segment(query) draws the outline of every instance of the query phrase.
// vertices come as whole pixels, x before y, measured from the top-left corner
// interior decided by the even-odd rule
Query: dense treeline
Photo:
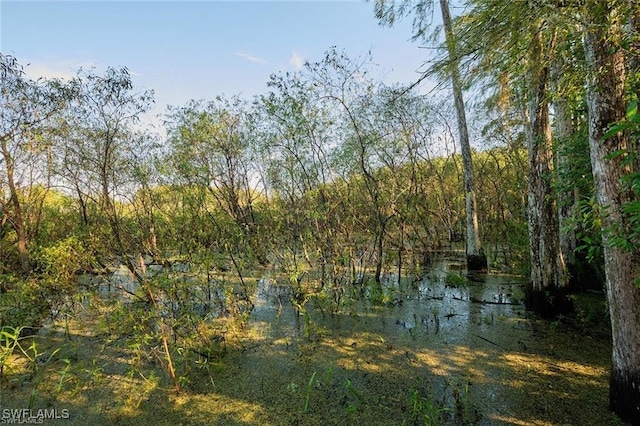
[[[38,328],[49,315],[71,309],[75,298],[98,287],[78,287],[78,275],[110,273],[123,264],[140,285],[133,299],[157,307],[154,321],[164,325],[146,329],[162,342],[176,337],[176,327],[189,317],[192,324],[206,322],[202,311],[245,315],[251,308],[252,281],[246,278],[257,270],[275,273],[294,287],[294,302],[301,310],[313,294],[325,301],[322,309],[338,313],[349,298],[361,296],[368,285],[409,275],[416,276],[439,250],[450,248],[464,238],[464,204],[461,157],[457,154],[446,103],[427,98],[405,88],[384,86],[368,76],[374,70],[369,57],[355,62],[334,49],[320,63],[308,64],[300,73],[273,75],[267,93],[250,101],[222,97],[169,108],[165,122],[167,136],[163,141],[139,122],[152,103],[152,92],[135,89],[126,69],[109,69],[103,74],[81,70],[73,81],[29,81],[13,58],[3,55],[2,220],[0,272],[2,276],[2,326]],[[527,258],[524,156],[522,138],[518,137],[475,154],[483,234],[493,268],[521,272]],[[169,273],[153,277],[145,268],[178,262],[187,263],[197,282],[181,281],[180,292],[167,286],[178,278]],[[162,307],[169,302],[187,310],[167,319]],[[128,307],[119,317],[133,315]],[[178,384],[177,373],[169,371]]]
[[[107,328],[104,333],[127,336],[143,359],[154,352],[178,390],[191,368],[189,359],[216,356],[227,331],[226,321],[246,320],[253,307],[256,276],[272,274],[291,288],[291,302],[302,312],[311,299],[323,312],[338,313],[367,290],[382,303],[390,302],[381,289],[382,282],[417,275],[437,251],[449,248],[463,238],[465,200],[462,194],[461,157],[457,154],[446,105],[400,87],[386,87],[368,76],[374,70],[369,57],[356,62],[331,49],[320,63],[308,64],[300,73],[273,75],[267,93],[248,102],[235,97],[193,101],[182,107],[170,107],[165,117],[166,139],[155,135],[140,121],[153,102],[152,92],[135,89],[126,69],[108,69],[102,74],[82,69],[72,81],[28,80],[14,58],[2,55],[2,128],[0,266],[2,285],[0,323],[4,329],[30,335],[51,317],[67,320],[76,316],[76,300],[90,300]],[[525,177],[520,168],[524,155],[521,137],[474,155],[479,166],[478,184],[483,233],[494,267],[518,272],[526,260]],[[91,280],[92,276],[119,274],[123,265],[138,285],[134,287],[113,283],[129,298],[105,302],[98,296],[102,280]]]
[[[138,121],[152,103],[152,93],[136,91],[126,70],[109,69],[103,76],[82,70],[72,82],[29,81],[11,57],[4,56],[3,86],[6,111],[22,108],[3,117],[3,180],[2,273],[19,279],[37,277],[59,268],[73,268],[64,274],[103,267],[140,253],[160,260],[204,253],[222,263],[244,262],[247,266],[280,264],[285,269],[298,270],[299,253],[306,265],[327,267],[322,280],[338,280],[338,265],[351,265],[349,280],[354,281],[353,265],[375,266],[374,279],[380,282],[382,271],[404,266],[397,260],[408,254],[412,262],[422,261],[434,249],[459,238],[463,232],[464,200],[460,198],[461,165],[443,106],[405,89],[386,87],[367,78],[367,61],[354,62],[332,50],[322,62],[309,65],[299,74],[273,76],[269,93],[248,103],[237,98],[194,101],[183,107],[171,107],[166,117],[166,142],[138,126]],[[493,263],[517,270],[522,259],[522,222],[524,218],[524,178],[518,169],[524,158],[519,140],[478,153],[484,234],[493,244]],[[64,261],[49,251],[69,251],[80,257],[65,265],[46,264]]]

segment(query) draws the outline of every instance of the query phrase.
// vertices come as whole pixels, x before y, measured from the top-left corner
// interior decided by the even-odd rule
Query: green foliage
[[[4,375],[8,373],[11,366],[10,359],[14,352],[18,349],[20,353],[29,357],[24,348],[21,344],[24,327],[19,327],[3,326],[0,330],[0,378],[4,377]]]
[[[39,329],[44,321],[51,313],[52,304],[51,295],[47,288],[43,287],[35,278],[28,279],[24,279],[7,276],[3,276],[3,284],[8,289],[0,294],[0,325],[4,327],[10,327],[19,329],[24,333],[33,334]]]
[[[76,276],[79,270],[85,270],[89,268],[91,258],[87,254],[83,245],[77,237],[73,236],[57,241],[50,246],[38,248],[33,255],[36,266],[37,273],[25,279],[5,275],[2,279],[5,290],[0,295],[0,324],[13,327],[27,327],[34,331],[38,329],[47,318],[67,308],[72,308],[77,290]]]
[[[404,423],[412,425],[416,425],[435,426],[443,423],[443,414],[452,411],[451,409],[441,406],[430,398],[422,395],[418,389],[412,389],[409,400],[407,402],[407,418]]]
[[[625,117],[624,119],[611,125],[603,137],[606,140],[621,132],[630,132],[632,136],[637,138],[640,134],[640,113],[638,110],[638,100],[634,100],[628,105]]]
[[[34,238],[33,244],[37,247],[47,246],[57,241],[79,233],[79,229],[77,225],[77,215],[76,206],[77,202],[73,197],[53,189],[49,189],[42,192],[42,209],[37,233]]]
[[[576,249],[576,251],[585,253],[588,261],[593,262],[600,261],[603,255],[602,244],[602,223],[603,213],[594,196],[588,199],[584,199],[579,202],[577,211],[568,225],[574,227],[578,240],[582,242]]]
[[[448,286],[456,288],[461,287],[466,287],[468,284],[468,280],[460,273],[449,271],[446,275],[444,279],[445,283]]]
[[[562,161],[556,172],[558,176],[556,180],[556,190],[560,193],[572,194],[577,193],[583,196],[587,196],[593,193],[593,181],[589,151],[588,129],[587,126],[583,126],[569,137],[563,140],[558,142],[556,147],[557,155],[561,157]],[[560,208],[567,207],[561,203],[574,203],[573,197],[569,197],[565,200],[560,200]]]
[[[526,151],[516,145],[512,147],[498,147],[475,153],[473,160],[478,169],[476,176],[476,185],[479,196],[478,200],[479,215],[482,219],[480,224],[483,236],[484,246],[493,269],[500,269],[525,275],[529,274],[529,238],[526,211],[526,200],[525,196],[527,189],[526,174],[522,172],[523,163],[526,162]]]
[[[80,271],[89,270],[91,265],[92,259],[85,249],[84,245],[77,236],[71,236],[54,242],[52,246],[42,247],[36,252],[35,257],[44,285],[53,291],[57,291],[68,294],[75,285],[76,274]]]
[[[195,279],[200,271],[196,269],[190,272],[177,272],[165,271],[147,277],[131,302],[111,301],[98,306],[98,311],[102,316],[101,329],[108,344],[126,347],[131,353],[130,374],[146,377],[159,364],[173,381],[176,390],[189,385],[193,369],[206,372],[226,354],[227,346],[226,335],[230,329],[243,327],[252,305],[243,295],[236,295],[237,288],[233,283],[213,279],[207,284]]]
[[[34,337],[27,337],[23,334],[29,334],[31,331],[24,327],[16,327],[4,326],[0,328],[0,393],[5,380],[14,381],[25,380],[11,376],[19,374],[28,374],[28,380],[35,382],[31,392],[28,408],[32,408],[36,396],[38,392],[38,387],[48,366],[54,362],[56,354],[60,351],[60,348],[54,349],[50,353],[40,352],[38,345]],[[24,363],[15,363],[16,358],[21,358],[27,362]]]
[[[307,413],[309,410],[309,405],[311,392],[316,376],[316,372],[313,372],[307,384],[306,389],[305,401],[303,411],[303,413]]]
[[[197,102],[171,108],[167,118],[168,141],[164,147],[153,137],[133,126],[152,103],[151,91],[136,92],[127,69],[108,68],[102,75],[92,70],[80,71],[73,83],[75,87],[50,138],[38,137],[39,142],[51,144],[51,163],[38,171],[53,171],[66,192],[54,191],[47,182],[34,182],[18,191],[29,219],[25,224],[33,271],[3,281],[0,316],[3,326],[38,328],[51,313],[74,308],[78,271],[106,270],[123,264],[136,273],[139,289],[129,302],[112,301],[101,306],[103,338],[110,344],[122,344],[132,352],[132,374],[140,373],[156,360],[178,385],[188,382],[192,365],[202,366],[224,354],[228,329],[244,325],[253,307],[251,297],[255,288],[245,275],[258,267],[285,276],[294,293],[292,302],[304,316],[307,339],[311,340],[318,329],[306,309],[310,300],[323,312],[337,314],[366,293],[372,305],[393,304],[398,289],[385,284],[384,272],[405,270],[448,242],[448,231],[459,228],[465,216],[459,155],[449,149],[449,130],[452,118],[413,89],[382,85],[373,78],[376,69],[370,57],[351,59],[334,48],[319,62],[307,64],[300,72],[272,76],[269,93],[250,104],[236,97]],[[524,188],[519,149],[498,148],[473,154],[482,166],[478,188],[482,227],[491,241],[512,251],[503,264],[510,266],[524,260],[526,226],[522,193]],[[0,272],[18,272],[17,232],[2,215]],[[168,269],[177,258],[189,264],[189,272],[148,274],[136,260],[141,254]]]
[[[363,396],[354,386],[351,380],[347,378],[344,383],[344,387],[347,393],[350,397],[355,399],[355,401],[350,403],[348,407],[349,411],[354,411],[357,409],[358,405],[362,405],[366,403],[366,399]]]
[[[381,284],[377,283],[369,279],[366,292],[367,298],[372,305],[379,305],[383,306],[392,304],[394,299],[394,288]]]

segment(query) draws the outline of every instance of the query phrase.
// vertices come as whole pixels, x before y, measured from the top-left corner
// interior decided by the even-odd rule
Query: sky
[[[331,46],[337,46],[354,59],[370,51],[386,83],[411,83],[416,81],[430,52],[411,40],[411,19],[406,19],[389,28],[380,26],[374,15],[374,4],[356,0],[328,1],[215,1],[211,0],[189,1],[117,1],[75,0],[59,1],[0,0],[0,52],[16,57],[30,77],[71,77],[80,66],[104,70],[107,66],[128,67],[136,87],[155,90],[156,111],[162,111],[168,105],[184,105],[191,99],[212,99],[218,95],[240,95],[247,98],[267,91],[266,84],[271,74],[283,71],[296,71],[306,61],[319,61]]]

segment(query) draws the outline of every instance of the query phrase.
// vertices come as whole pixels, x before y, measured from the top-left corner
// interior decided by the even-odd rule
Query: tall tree
[[[553,114],[553,142],[555,162],[555,185],[557,194],[558,216],[560,231],[560,250],[567,268],[571,291],[589,288],[598,290],[604,287],[604,263],[601,257],[601,250],[596,249],[592,241],[600,242],[599,231],[591,225],[580,219],[580,209],[584,209],[594,191],[589,153],[587,116],[584,104],[586,94],[584,79],[584,53],[579,25],[574,23],[559,29],[562,33],[562,44],[552,60],[550,78],[550,92]],[[594,232],[588,229],[593,228]]]
[[[342,53],[333,49],[327,52],[323,61],[308,65],[310,79],[318,88],[319,101],[325,104],[327,109],[336,111],[340,124],[338,131],[344,139],[340,148],[343,158],[347,159],[347,168],[361,175],[364,191],[368,198],[367,206],[371,208],[373,220],[371,225],[374,235],[374,250],[376,262],[374,280],[380,284],[382,280],[382,269],[384,265],[384,252],[390,220],[395,216],[393,202],[385,196],[384,183],[376,170],[382,167],[381,148],[384,143],[384,130],[376,123],[378,114],[375,110],[377,103],[376,83],[369,75],[371,62],[371,58],[352,60]]]
[[[451,80],[457,117],[458,131],[463,164],[463,176],[465,199],[466,227],[466,252],[468,269],[476,271],[487,271],[487,259],[482,248],[478,223],[478,213],[471,150],[463,94],[463,87],[459,70],[458,55],[452,21],[447,0],[440,0],[440,4],[445,34],[445,42],[448,54],[448,61],[447,74]],[[410,0],[406,0],[398,4],[384,0],[376,0],[376,16],[382,24],[393,25],[396,19],[410,13],[414,13],[414,39],[420,39],[426,32],[427,18],[431,13],[434,3],[430,0],[420,0],[416,2]]]
[[[553,180],[553,163],[552,136],[549,109],[550,67],[557,44],[559,20],[552,4],[540,5],[517,2],[507,4],[496,0],[478,0],[472,2],[466,14],[458,20],[458,30],[464,43],[459,43],[461,57],[465,58],[463,65],[476,79],[492,88],[500,100],[495,104],[502,109],[505,102],[511,102],[520,115],[519,129],[524,132],[528,154],[528,209],[530,249],[530,270],[531,278],[527,291],[526,304],[532,309],[544,315],[554,315],[572,307],[565,295],[567,280],[566,270],[560,250],[558,217]]]
[[[631,17],[636,16],[638,9],[637,2],[592,0],[583,5],[568,5],[555,2],[523,3],[505,3],[492,0],[474,1],[461,27],[468,45],[465,50],[484,59],[476,63],[480,70],[505,69],[514,81],[525,81],[528,95],[529,148],[546,144],[548,131],[547,87],[550,61],[555,39],[559,34],[555,31],[558,25],[574,24],[577,16],[584,21],[582,35],[586,60],[590,153],[597,200],[604,215],[602,219],[606,282],[613,336],[613,362],[610,393],[611,408],[624,419],[635,422],[639,418],[640,402],[640,290],[634,284],[639,274],[640,256],[637,245],[629,241],[629,235],[635,235],[634,220],[638,219],[629,213],[637,203],[637,194],[626,183],[635,172],[637,152],[633,147],[628,132],[624,130],[611,135],[606,133],[609,126],[624,119],[627,62],[624,48],[630,41],[624,30]],[[545,216],[544,209],[534,213],[534,223],[556,223]],[[558,272],[540,262],[539,266],[552,283]],[[532,245],[545,238],[545,230],[540,228],[541,233],[531,232]],[[545,158],[546,148],[542,153],[543,164],[551,164]],[[530,188],[537,189],[539,184],[530,182]],[[527,58],[528,62],[522,68],[521,58]],[[534,255],[532,248],[532,268],[536,267]]]
[[[445,32],[445,38],[450,62],[449,69],[453,91],[457,120],[463,167],[463,175],[465,198],[466,226],[466,246],[467,266],[469,270],[478,271],[487,271],[487,258],[482,248],[478,223],[478,213],[474,175],[468,129],[464,103],[462,83],[459,69],[456,45],[456,39],[450,14],[448,0],[440,0],[440,4]]]
[[[590,0],[584,7],[584,45],[587,63],[587,103],[589,115],[589,141],[596,196],[599,204],[605,213],[603,220],[603,237],[606,283],[612,329],[613,343],[612,368],[610,383],[610,405],[612,410],[622,418],[637,425],[640,418],[640,289],[636,284],[640,277],[640,250],[637,245],[625,244],[627,238],[634,230],[630,215],[625,214],[625,206],[638,201],[637,193],[624,184],[624,177],[639,170],[633,170],[635,162],[631,158],[638,155],[633,149],[629,133],[623,130],[607,136],[609,126],[624,119],[626,80],[626,61],[624,49],[625,2],[614,2],[603,0]],[[638,3],[627,2],[634,7],[631,11],[637,17]]]
[[[333,210],[330,195],[325,188],[332,178],[331,150],[334,122],[331,112],[318,100],[318,93],[305,74],[308,68],[308,63],[299,73],[272,75],[268,84],[270,92],[260,98],[259,106],[266,124],[262,130],[263,156],[269,172],[269,181],[288,210],[280,219],[288,232],[281,232],[283,237],[288,236],[288,246],[301,248],[307,263],[319,262],[322,285],[330,279],[329,272],[334,271],[335,233],[329,224]],[[317,252],[317,259],[311,259],[310,251]]]
[[[531,35],[529,41],[526,83],[528,96],[527,103],[525,131],[529,156],[529,185],[528,196],[529,232],[531,263],[531,284],[527,290],[527,305],[532,309],[543,314],[553,315],[568,309],[568,302],[562,293],[567,283],[566,269],[560,248],[560,234],[557,207],[552,179],[553,164],[552,135],[549,113],[549,86],[550,60],[547,52],[552,52],[555,46],[555,35],[553,31],[545,38],[543,29],[547,24],[544,19],[539,19],[530,27]]]
[[[258,191],[251,182],[253,177],[251,173],[254,152],[251,138],[248,132],[248,114],[247,105],[237,97],[230,99],[219,97],[209,102],[192,101],[184,108],[171,108],[167,123],[170,136],[172,165],[179,175],[179,182],[192,184],[197,188],[206,191],[208,196],[217,206],[235,225],[238,234],[232,245],[239,249],[238,243],[243,243],[243,252],[252,252],[262,263],[266,262],[263,251],[258,245],[256,238],[258,233],[254,209],[255,201]],[[223,225],[214,223],[217,227]]]
[[[577,186],[567,178],[567,171],[571,169],[570,158],[567,154],[568,149],[562,149],[565,145],[569,144],[574,133],[574,128],[569,101],[559,85],[561,71],[559,66],[553,66],[552,74],[554,98],[553,107],[555,115],[554,123],[556,140],[556,163],[558,183],[558,222],[560,229],[560,250],[568,270],[571,269],[575,270],[577,241],[575,229],[570,229],[568,224],[573,216],[579,196]]]

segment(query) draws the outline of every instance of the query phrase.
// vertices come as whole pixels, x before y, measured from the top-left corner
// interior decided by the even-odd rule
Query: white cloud
[[[268,62],[267,60],[260,57],[255,56],[242,52],[237,52],[236,55],[249,61],[261,64],[267,64]]]
[[[289,63],[297,70],[301,69],[304,65],[305,61],[303,57],[297,52],[293,51]]]
[[[48,64],[32,63],[27,65],[24,70],[27,77],[31,79],[36,80],[40,78],[53,79],[51,78],[63,79],[67,80],[73,78],[74,74],[75,74],[73,70],[61,67],[52,66]]]

